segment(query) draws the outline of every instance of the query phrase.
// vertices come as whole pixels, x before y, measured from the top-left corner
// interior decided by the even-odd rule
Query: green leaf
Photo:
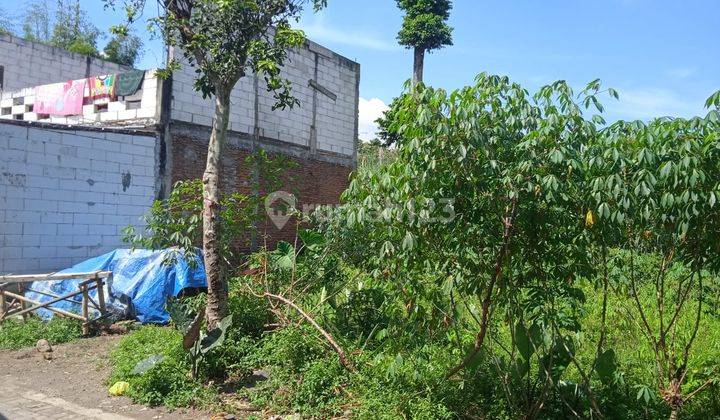
[[[515,340],[518,351],[525,361],[529,361],[538,345],[539,347],[541,332],[539,327],[537,324],[533,324],[528,331],[522,323],[518,322],[515,328]]]
[[[142,360],[136,364],[130,373],[132,375],[141,375],[147,372],[153,368],[165,359],[165,356],[161,354],[150,355],[148,358]]]
[[[187,303],[180,299],[169,297],[166,302],[165,308],[169,314],[172,321],[176,328],[184,335],[187,333],[189,328],[195,317],[195,313],[191,309]]]
[[[617,369],[615,352],[612,349],[608,349],[601,354],[598,358],[596,362],[596,367],[598,375],[602,383],[606,385],[610,384],[613,380],[616,369]]]
[[[298,234],[303,243],[305,247],[312,251],[316,251],[324,246],[325,242],[325,237],[320,233],[316,231],[305,229],[300,229]]]
[[[407,231],[404,238],[402,244],[403,249],[408,250],[412,249],[414,245],[414,238],[411,232]]]
[[[222,345],[225,339],[227,329],[232,325],[232,314],[226,317],[220,322],[216,328],[206,333],[202,333],[197,351],[201,354],[206,354],[211,350]]]
[[[293,246],[287,242],[283,241],[279,241],[277,245],[276,250],[271,253],[272,260],[277,267],[282,270],[291,270],[295,263],[295,250]]]

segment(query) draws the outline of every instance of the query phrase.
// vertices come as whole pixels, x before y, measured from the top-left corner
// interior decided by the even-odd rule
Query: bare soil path
[[[126,397],[108,397],[106,380],[110,372],[108,355],[119,340],[121,336],[103,336],[79,340],[69,344],[54,346],[53,360],[47,362],[35,348],[12,351],[0,350],[0,420],[49,419],[172,419],[210,419],[210,414],[194,410],[181,410],[171,412],[164,408],[149,408],[134,404]]]

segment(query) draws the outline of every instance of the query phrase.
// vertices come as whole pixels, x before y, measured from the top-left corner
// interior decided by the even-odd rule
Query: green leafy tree
[[[106,59],[113,62],[129,66],[133,66],[142,53],[142,41],[138,36],[131,34],[115,34],[104,48],[104,54]]]
[[[69,51],[85,55],[98,56],[97,42],[102,32],[91,23],[86,12],[82,9],[78,0],[57,0],[54,15],[51,11],[47,1],[38,0],[30,4],[24,13],[22,27],[24,38],[31,41],[47,43],[53,46],[65,49]]]
[[[426,52],[430,52],[448,45],[452,45],[452,28],[447,23],[452,5],[450,0],[397,0],[398,7],[406,13],[397,38],[400,44],[414,50],[413,83],[423,81],[424,56]]]
[[[162,35],[168,45],[178,47],[197,73],[194,88],[205,97],[213,96],[215,100],[215,113],[208,148],[206,167],[203,177],[203,249],[208,286],[207,315],[209,327],[214,328],[227,314],[228,283],[224,273],[220,242],[220,208],[221,160],[228,130],[230,106],[230,95],[238,80],[248,74],[257,73],[264,76],[268,90],[272,92],[276,101],[275,108],[291,107],[299,103],[291,94],[291,83],[280,75],[281,67],[286,58],[288,48],[299,46],[304,42],[304,33],[290,28],[290,21],[299,17],[306,0],[191,0],[179,1],[157,0],[125,0],[124,5],[128,15],[128,24],[136,20],[147,3],[156,3],[161,12],[152,22]],[[113,29],[116,34],[128,34],[127,24]],[[311,0],[317,10],[326,4],[326,0]],[[170,70],[180,65],[175,62],[170,64]],[[115,0],[105,0],[112,6]]]
[[[36,0],[28,5],[24,13],[22,20],[22,25],[23,37],[31,41],[48,43],[51,37],[52,17],[47,0]]]
[[[52,34],[49,41],[51,45],[65,49],[71,52],[94,56],[98,56],[97,42],[102,32],[90,22],[86,12],[82,9],[78,0],[58,0]]]

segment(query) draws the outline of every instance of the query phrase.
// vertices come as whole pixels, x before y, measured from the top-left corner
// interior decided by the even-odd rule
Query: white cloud
[[[603,101],[609,113],[616,115],[620,118],[628,120],[640,119],[645,120],[657,117],[667,116],[682,117],[689,117],[703,115],[704,100],[682,96],[671,90],[658,88],[641,88],[637,89],[619,90],[619,101],[609,100]]]
[[[378,127],[375,121],[382,116],[384,111],[388,110],[388,106],[379,98],[366,99],[361,97],[359,100],[359,139],[368,141],[375,139],[377,136]]]
[[[400,48],[393,41],[389,41],[371,36],[366,33],[354,32],[344,29],[340,29],[334,28],[325,23],[324,15],[320,14],[316,14],[311,22],[301,22],[300,27],[310,39],[321,42],[328,43],[335,43],[373,50],[384,51],[394,51]]]

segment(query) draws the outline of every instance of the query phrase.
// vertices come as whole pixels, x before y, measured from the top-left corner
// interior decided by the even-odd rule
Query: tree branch
[[[447,380],[463,369],[474,360],[483,344],[488,328],[491,309],[492,296],[495,285],[501,274],[506,255],[509,247],[511,232],[516,212],[517,202],[517,195],[512,200],[511,208],[507,211],[503,219],[504,227],[502,243],[495,262],[493,274],[487,287],[482,304],[482,311],[480,331],[477,334],[473,348],[460,363],[448,372],[445,377]]]
[[[275,295],[265,291],[264,295],[265,297],[280,301],[294,309],[310,323],[328,342],[338,355],[341,364],[351,372],[356,372],[355,368],[349,360],[348,360],[344,351],[327,331],[322,328],[314,319],[293,302],[280,295]]]

